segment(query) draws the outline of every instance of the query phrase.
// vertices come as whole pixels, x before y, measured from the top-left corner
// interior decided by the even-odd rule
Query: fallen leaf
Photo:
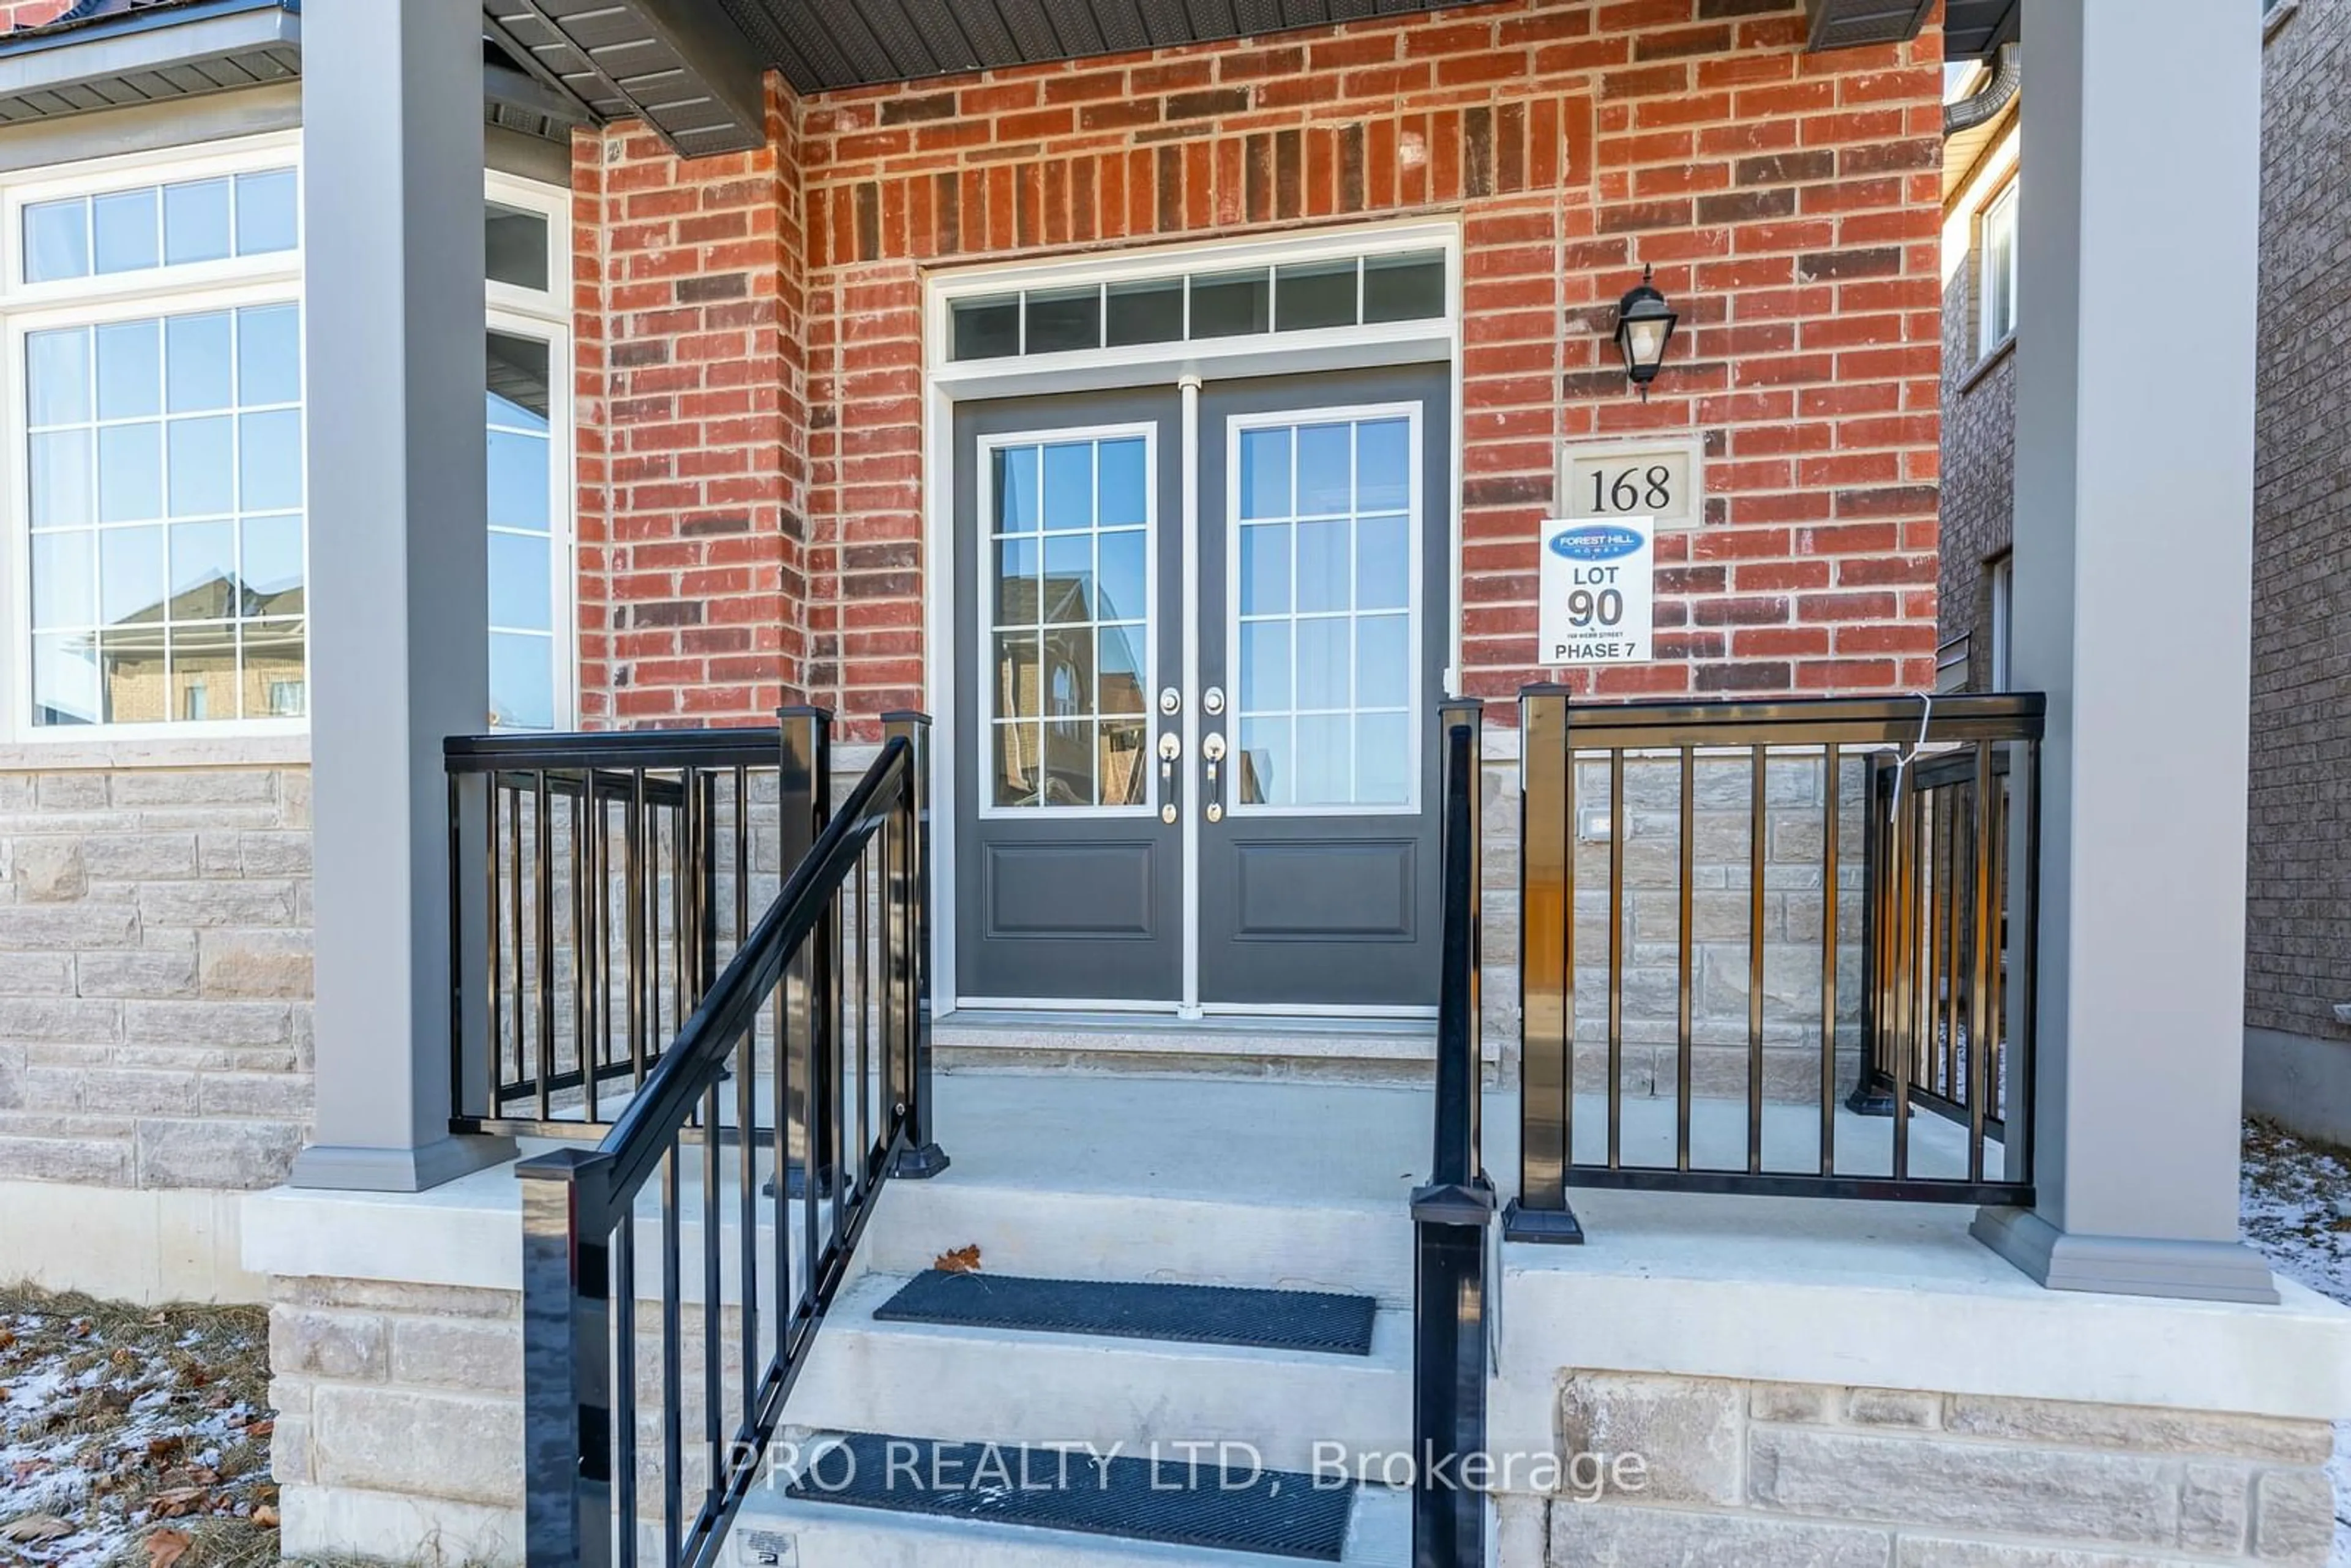
[[[4,1350],[14,1346],[16,1343],[16,1335],[11,1331],[5,1328],[0,1328],[0,1350]]]
[[[53,1514],[36,1513],[22,1517],[0,1528],[0,1539],[16,1543],[36,1544],[57,1540],[73,1534],[75,1526]]]
[[[981,1270],[981,1248],[976,1243],[940,1254],[933,1262],[933,1270],[949,1273],[974,1273]]]
[[[173,1529],[160,1529],[150,1533],[144,1543],[149,1560],[149,1568],[172,1568],[191,1546],[191,1538],[183,1532]]]
[[[256,1507],[252,1516],[252,1522],[258,1528],[277,1529],[280,1521],[278,1511],[275,1507],[266,1504]]]
[[[179,1436],[167,1436],[150,1439],[146,1451],[149,1461],[158,1465],[166,1465],[178,1459],[184,1449],[185,1439]]]
[[[246,1436],[254,1438],[262,1438],[270,1437],[274,1432],[274,1419],[260,1419],[249,1423],[245,1428]]]
[[[158,1518],[175,1518],[197,1511],[208,1495],[208,1489],[198,1486],[185,1486],[157,1493],[149,1500],[149,1505]]]

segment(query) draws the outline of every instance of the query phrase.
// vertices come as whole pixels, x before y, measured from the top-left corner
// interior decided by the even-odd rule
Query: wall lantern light
[[[1678,318],[1660,291],[1652,284],[1653,270],[1645,265],[1643,281],[1622,298],[1614,338],[1625,360],[1627,376],[1646,401],[1649,384],[1656,376]]]

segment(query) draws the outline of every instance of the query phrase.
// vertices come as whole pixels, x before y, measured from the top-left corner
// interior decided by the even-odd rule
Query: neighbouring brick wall
[[[2013,514],[2015,351],[2001,350],[1988,366],[1978,353],[1971,301],[1976,287],[1976,253],[1972,250],[1944,294],[1944,390],[1941,436],[1941,544],[1938,583],[1939,636],[1944,642],[1964,634],[1970,638],[1967,690],[1990,691],[1992,684],[1991,603],[1987,562],[2011,547]]]
[[[1532,677],[1536,545],[1562,439],[1702,431],[1709,460],[1703,525],[1661,539],[1660,662],[1575,677],[1600,695],[1915,688],[1932,680],[1939,348],[1939,33],[1901,46],[1807,55],[1801,0],[1511,0],[1493,5],[777,102],[768,152],[679,164],[635,130],[582,142],[580,231],[583,326],[580,404],[601,410],[581,524],[609,583],[583,585],[593,713],[636,722],[758,711],[772,686],[740,682],[702,633],[712,625],[789,619],[792,550],[791,411],[758,409],[752,436],[720,438],[688,404],[736,372],[791,377],[767,317],[696,297],[739,278],[745,299],[789,298],[799,263],[794,214],[806,214],[806,691],[868,730],[872,714],[923,700],[922,272],[931,267],[1413,214],[1459,214],[1465,232],[1463,556],[1466,686],[1497,695]],[[1648,263],[1684,315],[1673,366],[1646,404],[1631,396],[1606,339],[1617,298]],[[682,482],[686,455],[711,444],[750,452],[749,505],[712,506],[715,483]],[[714,510],[755,580],[705,580]],[[779,651],[773,686],[795,678]]]
[[[302,766],[0,772],[0,1176],[126,1187],[261,1188],[283,1180],[311,1112],[309,774]]]
[[[1765,1568],[2116,1568],[2192,1563],[2324,1565],[2334,1533],[2333,1491],[2324,1467],[2333,1445],[2328,1424],[2164,1408],[2073,1404],[1941,1393],[1729,1381],[1579,1370],[1563,1375],[1556,1416],[1562,1454],[1643,1455],[1647,1485],[1592,1502],[1555,1500],[1548,1511],[1548,1563],[1559,1568],[1708,1563]]]
[[[2335,1040],[2351,1040],[2351,1028],[2335,1019],[2334,1007],[2351,1001],[2351,792],[2341,767],[2351,727],[2344,694],[2351,676],[2351,546],[2343,521],[2351,493],[2351,454],[2341,437],[2351,398],[2340,345],[2351,328],[2351,260],[2339,245],[2351,204],[2351,5],[2343,0],[2304,0],[2270,41],[2265,57],[2261,283],[2262,370],[2257,385],[2247,1004],[2248,1026]]]

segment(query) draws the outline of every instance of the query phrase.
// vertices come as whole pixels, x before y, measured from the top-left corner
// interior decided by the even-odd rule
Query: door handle
[[[1157,744],[1161,802],[1160,814],[1162,822],[1172,825],[1179,820],[1180,777],[1176,765],[1182,753],[1181,737],[1172,730],[1162,734]]]
[[[1211,823],[1220,822],[1223,813],[1221,774],[1221,764],[1227,754],[1227,745],[1222,733],[1211,733],[1202,740],[1202,754],[1206,763],[1204,816]]]

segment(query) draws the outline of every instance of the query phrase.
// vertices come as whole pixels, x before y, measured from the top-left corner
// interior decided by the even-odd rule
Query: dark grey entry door
[[[957,802],[957,979],[961,998],[1003,1004],[1035,1000],[1180,1001],[1183,987],[1183,824],[1161,819],[1156,695],[1183,666],[1179,555],[1181,402],[1174,389],[1009,400],[961,406],[956,420]]]
[[[1215,794],[1203,802],[1198,859],[1198,991],[1204,1005],[1364,1009],[1433,1008],[1437,995],[1439,763],[1430,734],[1451,628],[1449,377],[1437,366],[1217,383],[1202,392],[1198,539],[1203,768],[1223,743]]]
[[[966,403],[956,417],[956,982],[964,1004],[1139,1003],[1213,1010],[1422,1009],[1436,1003],[1437,771],[1430,736],[1450,628],[1450,413],[1446,370],[1437,366],[1209,383],[1198,395],[1192,528],[1186,528],[1184,402],[1173,388]]]

